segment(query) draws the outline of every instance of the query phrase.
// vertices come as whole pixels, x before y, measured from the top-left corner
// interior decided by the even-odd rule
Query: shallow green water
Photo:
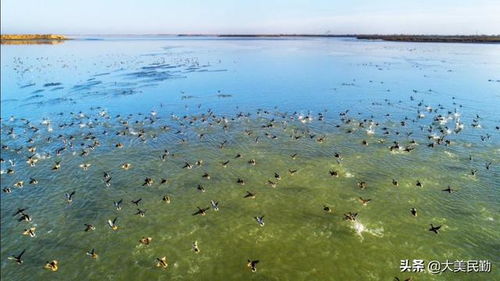
[[[234,99],[202,100],[176,98],[166,109],[155,104],[158,115],[151,116],[148,109],[134,107],[133,100],[119,100],[125,109],[89,109],[83,98],[81,105],[67,105],[68,110],[60,117],[54,113],[43,115],[51,119],[51,126],[40,124],[42,118],[27,110],[18,112],[13,120],[2,119],[2,144],[10,147],[2,149],[2,170],[13,169],[15,174],[2,173],[2,188],[11,187],[12,193],[1,193],[1,227],[2,280],[393,280],[395,276],[417,280],[494,280],[499,278],[500,241],[499,168],[498,115],[492,111],[487,115],[475,110],[475,101],[447,96],[429,97],[433,102],[417,103],[430,94],[414,93],[416,100],[410,100],[410,94],[401,94],[385,102],[383,94],[365,100],[349,99],[349,93],[340,96],[345,105],[318,104],[311,110],[312,122],[302,122],[297,119],[308,114],[292,112],[303,109],[299,102],[283,98],[284,92],[276,96],[277,103],[262,107],[269,112],[255,110],[259,103],[238,96],[236,91]],[[489,260],[492,264],[492,273],[401,273],[399,266],[402,259],[447,260]],[[440,114],[450,117],[447,124],[453,130],[456,121],[462,120],[467,124],[462,132],[445,136],[452,144],[428,147],[430,131],[420,129],[433,125],[432,134],[440,135],[437,124],[431,119]],[[28,146],[36,146],[39,160],[34,168],[26,164]],[[211,199],[219,202],[220,211],[208,210],[206,216],[192,215],[198,207],[209,207]],[[13,213],[23,206],[33,218],[32,222],[18,222]],[[410,152],[389,151],[393,141],[416,148]],[[59,270],[55,273],[43,269],[45,261],[59,260]],[[155,258],[167,256],[168,270],[155,268]],[[23,265],[18,265],[7,257],[24,250]],[[363,119],[378,121],[374,135],[367,135],[368,122]],[[139,208],[147,210],[144,218],[136,215],[137,207],[130,201],[140,199]],[[36,237],[22,236],[23,229],[36,226]],[[247,259],[260,260],[253,274],[246,264]],[[94,141],[84,136],[93,136],[101,143],[93,151],[85,148]],[[345,221],[343,213],[359,213],[356,222]],[[443,226],[438,235],[428,231],[430,223]],[[477,112],[483,128],[474,128],[470,125]],[[63,105],[56,106],[42,105],[32,111],[60,109]],[[39,131],[31,131],[21,118],[26,116]],[[116,217],[118,230],[112,231],[106,222]],[[105,187],[103,172],[111,174],[111,186]],[[85,254],[93,248],[100,256],[94,260]],[[152,243],[146,246],[138,242],[143,237],[152,237]],[[64,194],[75,190],[73,201],[68,204]],[[123,198],[123,207],[118,212],[112,203]],[[263,214],[265,225],[261,228],[254,218]],[[1,103],[11,112],[23,107]],[[142,186],[146,177],[154,179],[152,186]],[[85,223],[95,225],[95,231],[85,232]],[[190,246],[198,241],[200,253],[195,253]],[[52,171],[55,161],[62,161],[60,170]],[[30,176],[40,181],[36,186],[28,184]],[[243,198],[247,191],[255,193],[255,199]],[[426,104],[436,108],[437,112],[425,112]],[[166,148],[170,153],[164,162],[160,157]],[[86,172],[78,166],[83,163],[92,164]],[[12,187],[19,180],[24,180],[24,188]],[[359,202],[358,197],[372,200],[365,206]],[[59,157],[54,152],[64,146],[68,147]],[[417,109],[425,113],[426,117],[417,120]],[[119,167],[129,162],[133,167],[126,171]],[[69,110],[83,110],[85,115],[71,114]],[[162,201],[164,194],[171,197],[170,205]],[[411,216],[410,208],[418,209],[418,217]],[[456,109],[463,115],[458,119],[451,113]],[[339,113],[350,109],[343,122]],[[237,116],[239,111],[251,113],[249,117]],[[144,128],[144,142],[136,134]],[[364,190],[357,186],[362,180],[368,185]],[[441,191],[449,186],[457,191],[452,193]],[[330,177],[330,170],[338,171],[339,177]],[[323,210],[325,204],[334,210],[330,214]],[[89,150],[89,156],[79,156],[83,149]],[[275,189],[268,184],[268,180],[278,183]],[[204,185],[205,193],[196,189],[199,184]],[[185,162],[192,164],[192,169],[184,169]],[[203,173],[210,173],[211,179],[202,178]],[[245,185],[237,184],[238,177],[245,181]],[[166,184],[160,184],[161,177],[169,180]],[[479,138],[487,134],[491,137],[484,141]],[[416,187],[417,179],[423,183],[423,187]],[[405,127],[399,123],[408,116]],[[256,165],[249,165],[249,159],[255,159]],[[279,173],[281,180],[274,179],[274,173]],[[399,186],[392,185],[392,179],[397,179]],[[115,133],[127,130],[124,137]],[[471,175],[471,169],[477,169],[477,175]],[[8,134],[13,127],[16,137]],[[229,159],[227,168],[220,164]],[[63,129],[58,125],[73,123]],[[120,141],[124,148],[114,148]],[[497,103],[485,108],[498,108]],[[340,152],[342,161],[334,156]],[[25,143],[32,137],[34,144]],[[298,170],[292,176],[288,170]],[[228,141],[221,150],[220,143]],[[127,119],[129,128],[122,124]],[[203,159],[201,166],[194,163]],[[127,113],[140,111],[141,115]]]

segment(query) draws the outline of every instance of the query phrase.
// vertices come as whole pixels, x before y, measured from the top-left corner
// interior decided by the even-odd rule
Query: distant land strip
[[[412,42],[430,42],[453,43],[500,43],[500,35],[375,35],[340,34],[335,35],[331,34],[223,34],[215,36],[222,37],[270,37],[268,38],[277,37],[318,37],[322,38],[327,37],[347,37],[365,40],[380,40],[389,41]],[[189,35],[181,34],[177,36],[204,36],[202,35]]]
[[[375,40],[393,41],[410,42],[431,42],[454,43],[500,43],[500,35],[357,35],[356,39]]]
[[[244,38],[285,38],[298,37],[321,38],[336,38],[343,37],[354,38],[362,40],[379,40],[388,41],[411,42],[427,42],[450,43],[500,43],[500,35],[411,35],[399,34],[389,35],[367,34],[145,34],[140,36],[167,36],[190,37],[199,37]],[[2,44],[26,44],[38,42],[42,43],[43,41],[57,43],[56,41],[70,40],[72,39],[63,35],[49,34],[2,34],[0,37]],[[137,36],[137,34],[130,34],[130,36]],[[120,35],[109,35],[102,36],[118,36]]]
[[[0,40],[24,40],[22,41],[31,40],[68,40],[70,39],[65,36],[61,35],[49,34],[4,34],[0,35]]]

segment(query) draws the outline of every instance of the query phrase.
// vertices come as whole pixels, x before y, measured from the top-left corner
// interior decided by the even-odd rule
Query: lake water
[[[194,37],[111,37],[103,38],[80,38],[58,44],[26,45],[1,45],[2,189],[11,188],[11,193],[1,192],[1,278],[5,280],[385,280],[412,278],[416,280],[500,280],[500,167],[500,44],[475,44],[405,43],[357,40],[349,38],[268,38],[262,39]],[[441,261],[489,260],[491,273],[442,272],[400,272],[401,260]],[[194,214],[198,207],[210,208],[210,200],[219,201],[219,210],[209,209],[204,216]],[[25,208],[32,221],[18,221],[17,208]],[[42,269],[47,261],[58,260],[58,272]],[[22,266],[7,258],[25,250]],[[167,257],[168,269],[157,268],[155,259]],[[256,273],[247,267],[247,259],[259,260]],[[24,230],[35,226],[36,237],[22,235]],[[348,212],[359,213],[354,221],[343,219]],[[153,238],[149,246],[138,243],[144,236]],[[430,224],[442,226],[437,235],[429,230]],[[100,256],[96,260],[85,254],[92,249]],[[106,223],[117,217],[115,232]],[[258,225],[256,216],[264,216],[265,226]],[[92,224],[96,230],[86,232],[84,224]],[[121,211],[112,202],[123,199]],[[28,157],[38,162],[32,168],[27,162]],[[200,252],[193,251],[192,242],[197,241]],[[143,185],[146,178],[153,178],[151,186]],[[74,191],[72,203],[64,195]],[[132,165],[127,171],[120,166],[126,162]],[[112,176],[107,187],[104,172]],[[249,190],[256,198],[243,198]],[[360,198],[372,200],[363,206]],[[146,216],[136,215],[138,207]],[[161,200],[167,194],[171,203]],[[130,201],[142,199],[137,206]],[[61,168],[52,170],[57,161]],[[86,171],[81,164],[91,164]],[[33,177],[39,184],[29,184]]]

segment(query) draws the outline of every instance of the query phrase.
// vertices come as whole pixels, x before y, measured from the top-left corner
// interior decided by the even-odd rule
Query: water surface
[[[392,280],[395,276],[420,280],[494,280],[500,278],[497,268],[500,258],[499,193],[500,57],[500,46],[489,44],[455,44],[376,42],[339,38],[247,39],[142,37],[138,38],[98,38],[94,40],[74,40],[55,45],[2,45],[1,82],[2,147],[2,188],[12,188],[12,193],[1,193],[1,273],[4,280],[249,280]],[[489,260],[493,265],[492,273],[401,273],[399,267],[401,259],[448,260]],[[208,210],[206,216],[192,216],[197,207],[210,207],[210,200],[219,201],[220,211]],[[26,206],[32,222],[18,222],[14,212]],[[59,260],[60,269],[54,273],[43,269],[46,260]],[[6,258],[27,249],[21,267]],[[170,265],[166,270],[155,268],[155,258],[166,256]],[[247,259],[260,260],[255,274],[246,266]],[[20,235],[28,227],[36,227],[36,238]],[[343,213],[358,213],[357,222],[345,221]],[[117,217],[118,231],[111,230],[105,221]],[[389,150],[394,141],[413,150]],[[428,231],[430,224],[443,225],[438,235]],[[93,247],[100,256],[95,261],[85,254]],[[145,246],[137,241],[143,237],[153,237],[152,244]],[[105,187],[103,172],[111,174],[111,186]],[[74,200],[68,204],[64,194],[75,190]],[[260,227],[253,217],[264,215],[265,226]],[[39,160],[33,168],[25,162],[31,156]],[[116,210],[112,201],[124,200],[122,210]],[[197,240],[201,253],[195,254],[190,245]],[[152,186],[142,186],[146,177],[154,179]],[[95,225],[95,231],[85,232],[85,223]],[[256,194],[255,199],[243,198],[247,190]],[[60,171],[51,170],[57,160],[61,162]],[[444,137],[439,145],[428,136]],[[128,171],[120,168],[124,162],[133,165]],[[78,166],[85,163],[92,164],[86,172]],[[38,179],[38,185],[28,185],[30,177]],[[169,205],[161,200],[164,195],[172,197]],[[358,198],[372,199],[365,207]],[[411,216],[410,208],[418,209],[418,217]],[[147,210],[144,217],[136,215],[138,209]],[[364,180],[368,186],[362,190],[357,184]],[[326,204],[334,211],[328,214],[323,209]],[[12,186],[24,180],[24,188]],[[142,198],[138,207],[130,202]],[[334,170],[340,176],[332,177],[329,172]],[[237,184],[238,177],[245,181],[245,185]],[[443,192],[449,186],[457,192]],[[170,154],[161,159],[165,149]],[[187,161],[193,168],[183,168]],[[206,192],[196,189],[201,184]],[[274,189],[268,182],[278,183]],[[35,145],[36,152],[27,151]]]

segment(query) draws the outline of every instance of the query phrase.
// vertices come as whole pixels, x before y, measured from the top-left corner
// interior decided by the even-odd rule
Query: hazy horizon
[[[61,0],[49,0],[41,2],[34,0],[21,1],[1,0],[1,34],[13,34],[46,33],[76,35],[105,35],[212,34],[424,34],[443,35],[500,34],[500,3],[491,0],[467,1],[457,1],[445,0],[437,1],[423,0],[418,2],[387,0],[381,3],[365,0],[355,0],[348,2],[320,0],[313,3],[301,0],[283,1],[242,1],[237,3],[227,0],[218,0],[208,3],[198,0],[188,0],[181,3],[173,1],[156,1],[116,0],[100,1],[94,0],[69,2]]]

